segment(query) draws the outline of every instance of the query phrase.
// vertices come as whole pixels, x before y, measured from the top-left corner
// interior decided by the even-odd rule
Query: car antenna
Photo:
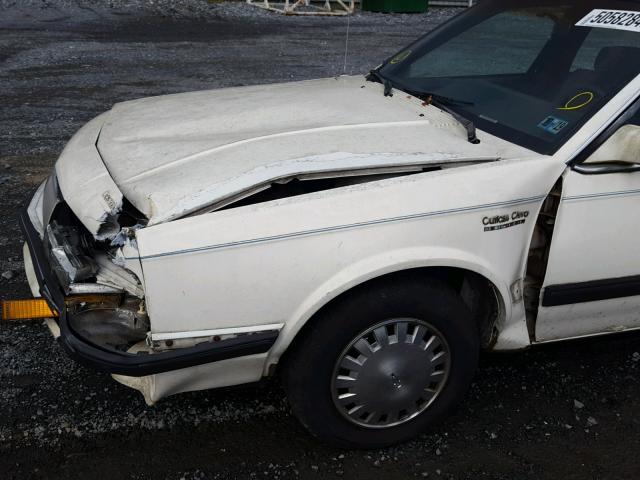
[[[344,58],[343,71],[343,75],[346,75],[347,66],[348,52],[349,43],[350,29],[350,13],[346,13],[347,21],[347,28],[346,32],[345,49]]]

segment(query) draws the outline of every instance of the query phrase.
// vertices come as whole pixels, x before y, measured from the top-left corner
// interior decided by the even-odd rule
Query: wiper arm
[[[480,139],[477,137],[475,124],[469,119],[450,108],[449,105],[461,105],[474,106],[473,102],[459,100],[431,93],[413,91],[400,87],[400,89],[411,95],[424,100],[427,104],[431,104],[447,112],[466,129],[468,137],[468,141],[473,144],[477,144],[481,143]],[[377,69],[370,71],[366,78],[368,81],[372,81],[380,83],[384,86],[384,96],[393,96],[393,84],[389,79],[381,75]]]
[[[384,96],[389,97],[393,96],[393,85],[390,80],[383,76],[375,69],[370,71],[366,78],[368,81],[372,81],[380,83],[384,86]]]
[[[475,124],[469,119],[448,107],[451,105],[460,105],[473,106],[474,102],[465,101],[426,92],[419,92],[408,90],[404,90],[409,94],[424,100],[426,104],[435,106],[447,112],[452,116],[466,129],[468,137],[468,141],[473,144],[477,144],[481,143],[480,139],[477,137]]]
[[[481,143],[480,139],[477,137],[475,124],[469,119],[450,108],[449,105],[474,105],[473,102],[467,102],[429,93],[421,93],[419,96],[424,99],[426,103],[431,104],[445,111],[455,118],[460,124],[464,126],[467,132],[469,142],[473,144],[477,144]]]
[[[431,93],[423,93],[420,95],[426,99],[432,98],[431,99],[436,101],[441,104],[446,105],[457,105],[474,106],[475,104],[474,102],[462,100]]]

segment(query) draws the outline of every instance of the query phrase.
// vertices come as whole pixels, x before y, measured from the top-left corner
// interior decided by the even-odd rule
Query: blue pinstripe
[[[502,202],[450,209],[432,212],[427,212],[401,216],[386,218],[363,222],[327,227],[264,237],[231,242],[200,247],[156,254],[140,257],[143,260],[147,260],[171,256],[217,250],[221,249],[285,239],[295,238],[323,233],[340,231],[349,229],[375,225],[391,223],[408,220],[446,215],[523,204],[531,203],[542,200],[547,196],[546,194],[537,196]]]
[[[619,191],[613,192],[608,192],[588,194],[579,195],[573,196],[563,197],[562,201],[567,202],[581,200],[594,199],[610,197],[619,197],[636,195],[640,194],[640,189],[636,189],[634,190]]]

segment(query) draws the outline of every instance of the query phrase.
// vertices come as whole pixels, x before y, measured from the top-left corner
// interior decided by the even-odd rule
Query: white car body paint
[[[538,211],[557,180],[563,175],[566,181],[545,286],[638,273],[638,263],[624,261],[630,255],[638,259],[638,224],[618,218],[615,226],[629,236],[621,243],[619,261],[608,265],[598,249],[608,238],[603,230],[585,238],[586,208],[595,222],[605,222],[610,209],[634,211],[640,196],[633,194],[614,196],[606,201],[588,195],[640,189],[640,173],[598,183],[603,177],[579,177],[565,166],[636,99],[640,90],[640,76],[588,121],[553,157],[540,155],[482,132],[480,146],[467,143],[465,130],[449,115],[404,94],[383,98],[381,85],[364,82],[361,77],[343,77],[295,84],[237,88],[151,98],[121,104],[84,127],[65,149],[56,167],[63,196],[91,233],[99,234],[103,220],[116,212],[125,197],[150,218],[150,225],[136,232],[136,242],[123,245],[118,259],[142,280],[154,340],[197,337],[203,332],[246,332],[282,326],[278,340],[270,352],[135,379],[116,375],[115,379],[142,391],[149,403],[174,393],[256,381],[268,373],[306,322],[329,301],[361,282],[392,272],[418,267],[449,266],[477,272],[495,285],[502,304],[495,350],[521,349],[531,344],[523,300],[513,300],[509,288],[524,277],[528,252]],[[426,166],[441,165],[441,170],[381,180],[259,204],[193,215],[273,180],[295,176],[377,168]],[[540,308],[534,341],[551,341],[640,326],[637,296],[624,301],[605,301],[573,307]],[[485,233],[483,218],[529,212],[523,224]]]
[[[95,147],[95,143],[98,136],[106,114],[102,114],[85,125],[72,138],[66,146],[56,164],[56,173],[61,191],[68,194],[65,199],[79,219],[87,228],[90,232],[97,236],[101,235],[101,229],[109,217],[115,215],[121,207],[123,198],[122,194],[114,182]]]
[[[237,88],[154,97],[122,103],[84,127],[60,158],[57,169],[62,192],[79,198],[71,205],[82,219],[88,219],[89,228],[105,208],[104,201],[94,193],[106,191],[119,203],[123,195],[156,224],[174,219],[273,179],[294,174],[402,164],[419,165],[437,161],[484,160],[524,154],[523,149],[493,137],[489,143],[475,146],[459,140],[464,129],[447,114],[433,108],[425,108],[420,99],[399,93],[391,97],[382,97],[382,86],[365,81],[363,77],[340,77],[285,84]],[[79,150],[84,146],[91,147],[90,158],[103,159],[98,166],[86,159],[87,153]],[[78,173],[81,169],[82,181],[78,183]]]
[[[256,354],[197,366],[143,377],[132,377],[120,375],[111,375],[115,380],[125,385],[140,391],[148,405],[152,405],[159,400],[168,396],[189,391],[203,390],[256,382],[263,378],[263,368],[268,354]]]
[[[176,328],[175,318],[188,308],[191,314],[181,322],[180,329],[205,330],[214,322],[218,328],[279,323],[286,323],[280,341],[298,330],[297,322],[306,320],[318,307],[343,291],[363,281],[392,271],[420,266],[443,265],[454,259],[457,266],[478,272],[493,279],[506,299],[509,285],[522,276],[522,264],[526,249],[504,249],[512,242],[526,246],[533,224],[484,235],[482,218],[519,210],[530,211],[533,219],[562,168],[546,157],[432,172],[387,180],[183,219],[140,230],[137,236],[146,284],[147,305],[153,321],[153,332],[169,332]],[[478,182],[492,187],[474,193],[473,203],[462,204],[453,191],[463,192]],[[176,295],[172,286],[160,272],[171,272],[187,296]],[[512,181],[523,168],[530,172],[525,181],[516,183]],[[318,258],[330,258],[331,262],[318,262]],[[552,184],[545,185],[546,178],[552,178]],[[251,279],[241,273],[251,271]]]
[[[552,243],[545,285],[580,283],[608,278],[619,278],[637,275],[640,267],[640,223],[634,220],[635,213],[640,209],[640,182],[637,174],[609,174],[605,183],[602,176],[581,175],[572,171],[565,173],[563,198],[558,214],[558,226]],[[536,325],[536,337],[539,341],[552,340],[592,334],[608,330],[614,331],[640,327],[640,297],[629,297],[570,305],[540,308]]]

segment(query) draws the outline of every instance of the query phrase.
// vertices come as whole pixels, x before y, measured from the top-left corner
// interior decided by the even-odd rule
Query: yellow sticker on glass
[[[577,110],[581,109],[588,105],[594,100],[595,96],[592,92],[587,91],[578,94],[571,98],[563,107],[559,107],[558,110],[570,111]]]
[[[411,55],[412,51],[411,50],[407,50],[395,56],[390,62],[392,64],[396,64],[400,63],[405,60]]]

